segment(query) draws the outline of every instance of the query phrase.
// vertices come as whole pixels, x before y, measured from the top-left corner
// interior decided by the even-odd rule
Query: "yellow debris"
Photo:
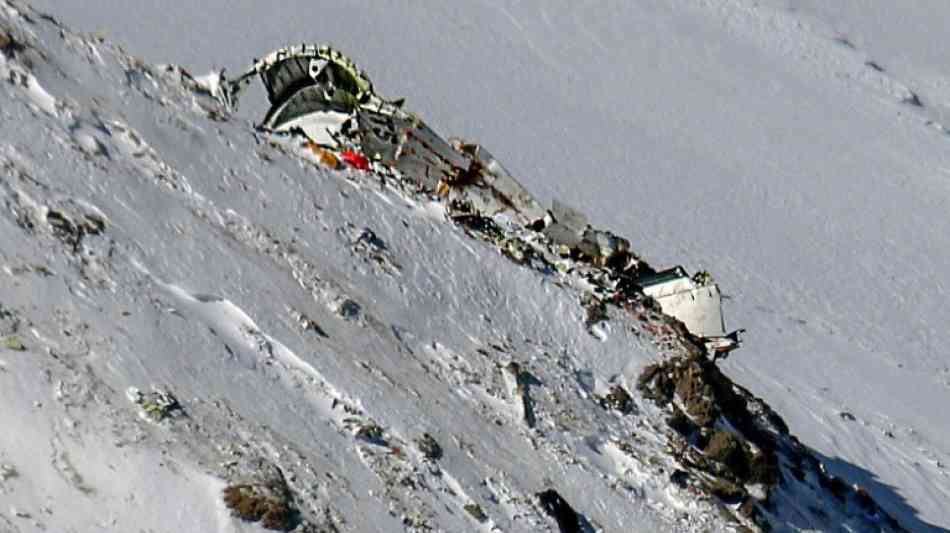
[[[449,195],[450,187],[448,183],[441,179],[437,185],[435,192],[437,196],[445,198]]]
[[[334,153],[320,146],[312,141],[308,141],[306,146],[317,158],[320,164],[332,169],[339,169],[341,165],[340,161]]]

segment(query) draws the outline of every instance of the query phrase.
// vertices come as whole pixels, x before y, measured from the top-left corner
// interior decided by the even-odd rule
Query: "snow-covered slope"
[[[663,418],[647,403],[641,416],[619,416],[594,402],[610,383],[625,383],[659,353],[653,343],[638,341],[632,318],[619,313],[605,341],[587,333],[577,292],[511,262],[444,220],[441,207],[366,175],[322,171],[300,153],[257,137],[243,121],[215,122],[217,106],[177,67],[152,67],[92,37],[77,36],[21,6],[3,3],[4,30],[2,152],[3,332],[0,452],[4,530],[250,531],[224,509],[221,492],[226,483],[285,483],[310,525],[343,531],[444,530],[546,531],[555,527],[537,504],[534,493],[554,488],[582,512],[586,530],[722,530],[715,506],[669,484]],[[532,394],[531,428],[506,373],[514,361]],[[437,462],[425,458],[415,442],[428,432],[443,449]],[[612,443],[639,433],[638,458],[629,458]],[[154,409],[162,394],[175,396],[183,409]]]
[[[712,509],[668,483],[662,418],[637,397],[641,416],[631,419],[594,408],[591,396],[611,383],[626,383],[660,353],[618,311],[603,344],[586,331],[578,294],[512,264],[441,219],[440,208],[371,181],[328,173],[250,134],[246,123],[209,121],[214,103],[195,94],[180,72],[139,64],[96,39],[75,37],[39,20],[40,53],[28,50],[6,65],[3,114],[6,219],[3,227],[5,330],[16,330],[28,351],[3,351],[3,417],[31,415],[38,422],[2,438],[3,500],[25,517],[3,518],[24,531],[36,520],[52,529],[143,526],[169,531],[171,517],[209,529],[240,527],[219,504],[223,481],[249,475],[251,456],[264,456],[281,468],[310,513],[352,530],[394,530],[422,519],[446,530],[552,528],[531,495],[554,486],[596,527],[607,531],[717,528]],[[904,82],[865,65],[861,53],[782,11],[716,1],[702,6],[630,6],[618,13],[567,6],[414,10],[410,7],[324,7],[318,23],[261,24],[272,34],[231,41],[226,34],[191,33],[225,49],[215,61],[235,66],[287,40],[331,40],[360,59],[387,93],[403,93],[440,130],[482,139],[535,192],[572,199],[601,224],[622,230],[655,265],[684,261],[713,270],[733,297],[729,321],[752,329],[751,340],[729,367],[738,382],[764,395],[836,472],[858,482],[911,530],[945,523],[947,431],[938,411],[949,390],[941,382],[939,275],[946,265],[940,249],[943,183],[936,172],[944,145],[937,111],[902,106]],[[189,417],[155,425],[135,420],[124,388],[166,386],[184,403]],[[502,370],[511,359],[526,366],[539,384],[540,431],[522,426]],[[605,451],[612,439],[633,432],[646,436],[638,468]],[[410,442],[428,431],[445,447],[445,457],[434,470]],[[394,27],[375,40],[341,23],[382,25],[383,16]],[[152,57],[210,66],[202,47],[182,39],[195,55]],[[353,439],[371,421],[385,430],[382,439]],[[477,502],[489,516],[485,525],[459,510]],[[232,16],[253,18],[250,4],[231,6]],[[428,32],[399,32],[414,23]]]
[[[285,2],[282,10],[252,2],[213,1],[175,10],[154,2],[102,1],[101,9],[37,0],[91,30],[104,30],[155,61],[171,58],[202,67],[229,65],[289,41],[331,41],[359,60],[385,92],[406,95],[439,131],[482,139],[536,194],[569,199],[599,223],[632,238],[635,249],[659,266],[680,262],[713,271],[731,300],[728,318],[750,331],[744,353],[728,362],[727,372],[775,405],[806,443],[832,459],[832,470],[851,475],[880,495],[894,489],[923,520],[947,526],[950,425],[942,409],[950,399],[945,273],[950,269],[947,241],[948,160],[946,47],[941,45],[950,6],[938,0],[914,3],[788,0],[647,1],[608,5],[588,2],[474,2],[437,7],[429,3],[337,3]]]

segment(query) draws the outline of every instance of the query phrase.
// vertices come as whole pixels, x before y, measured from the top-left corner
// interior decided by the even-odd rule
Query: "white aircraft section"
[[[350,114],[334,111],[322,111],[303,115],[280,125],[275,131],[288,132],[298,128],[317,144],[326,145],[336,144],[333,136],[339,132],[345,122],[351,118]]]
[[[682,321],[690,332],[701,337],[721,337],[725,335],[725,329],[721,309],[721,298],[717,284],[710,284],[702,286],[697,285],[691,278],[684,276],[643,287],[644,293],[654,298],[660,305],[664,313],[673,316]]]

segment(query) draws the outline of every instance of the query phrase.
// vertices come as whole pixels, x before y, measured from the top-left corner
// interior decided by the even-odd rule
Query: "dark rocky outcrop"
[[[548,489],[537,494],[540,503],[543,510],[556,521],[561,533],[581,533],[580,521],[576,512],[554,489]]]
[[[299,512],[294,508],[292,494],[280,469],[274,465],[262,460],[252,460],[247,463],[248,473],[245,480],[228,486],[222,491],[225,504],[235,516],[249,522],[259,522],[261,526],[267,529],[279,531],[290,531],[300,523]]]
[[[784,421],[761,400],[723,374],[716,364],[705,357],[699,349],[686,350],[686,354],[647,366],[640,375],[637,386],[644,396],[670,412],[666,420],[674,442],[673,451],[682,467],[671,481],[684,486],[687,480],[698,480],[703,490],[727,505],[739,504],[731,514],[746,527],[769,531],[774,523],[781,523],[781,498],[794,499],[796,494],[809,490],[824,502],[835,501],[842,516],[851,517],[875,531],[905,531],[902,527],[879,506],[865,490],[828,473],[818,459],[790,433]],[[791,484],[803,485],[798,491],[781,492]]]

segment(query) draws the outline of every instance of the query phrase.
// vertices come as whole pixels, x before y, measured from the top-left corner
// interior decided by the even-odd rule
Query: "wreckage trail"
[[[658,272],[630,252],[630,243],[612,233],[592,228],[583,214],[556,202],[551,210],[540,210],[536,201],[499,163],[478,145],[445,141],[434,135],[417,117],[406,115],[397,106],[382,114],[358,103],[382,99],[374,95],[352,94],[341,100],[353,103],[350,116],[329,141],[320,141],[323,132],[293,130],[333,152],[353,151],[367,154],[375,174],[410,185],[416,195],[443,197],[448,216],[469,235],[497,246],[508,259],[547,275],[552,273],[594,297],[590,306],[612,305],[647,323],[645,330],[671,351],[669,360],[647,367],[638,384],[647,397],[675,413],[670,423],[674,453],[682,468],[675,482],[684,488],[709,492],[723,504],[741,503],[734,518],[747,526],[767,527],[803,518],[773,505],[802,488],[790,488],[784,469],[807,470],[814,478],[798,475],[798,485],[820,493],[820,487],[836,486],[842,506],[834,511],[851,523],[867,523],[855,506],[884,519],[880,524],[882,530],[901,531],[901,526],[858,488],[848,490],[796,441],[778,416],[741,387],[734,386],[705,356],[722,357],[739,346],[738,331],[726,334],[718,287],[706,271],[691,277],[680,267]],[[505,371],[518,415],[529,430],[539,424],[534,400],[517,364],[512,362]],[[337,98],[339,89],[313,62],[308,75],[298,66],[296,74],[310,79],[288,85],[324,95],[324,99]],[[411,128],[400,132],[393,120],[409,120],[429,136],[429,140],[417,137]],[[296,110],[303,116],[327,114],[326,103]],[[360,123],[383,124],[390,134],[371,136]],[[274,107],[295,95],[286,92],[270,101]],[[662,365],[688,369],[682,378]],[[423,165],[405,165],[401,158],[416,157]],[[588,319],[589,326],[608,317],[602,310],[602,318]],[[733,430],[712,430],[721,422]],[[372,138],[375,143],[369,150],[362,141]],[[698,386],[699,400],[691,396]],[[278,56],[293,55],[292,49]]]

